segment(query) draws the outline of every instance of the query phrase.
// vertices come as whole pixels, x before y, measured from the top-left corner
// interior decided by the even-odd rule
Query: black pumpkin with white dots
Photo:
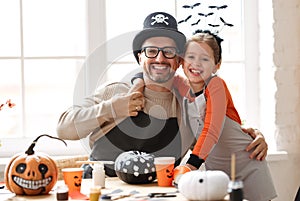
[[[143,152],[137,151],[126,151],[128,152],[121,153],[117,158],[115,161],[115,170],[118,177],[123,181],[130,184],[144,184],[153,182],[156,178],[156,172],[154,164],[154,155]]]

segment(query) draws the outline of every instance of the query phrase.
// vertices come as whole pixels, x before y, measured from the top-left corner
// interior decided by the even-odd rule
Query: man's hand
[[[140,92],[131,92],[133,93],[121,94],[117,95],[113,97],[112,105],[115,113],[117,117],[121,117],[136,116],[138,115],[138,111],[142,110],[144,107],[144,97],[142,93]]]
[[[135,80],[134,78],[133,84],[130,89],[128,93],[130,93],[138,91],[142,93],[144,92],[144,89],[145,85],[144,80],[140,78],[136,78]]]
[[[249,151],[253,149],[254,148],[253,152],[251,153],[249,157],[252,159],[256,158],[258,160],[263,160],[266,158],[268,149],[268,146],[263,135],[262,134],[259,130],[251,128],[242,128],[242,130],[251,136],[254,140],[247,146],[246,151]]]

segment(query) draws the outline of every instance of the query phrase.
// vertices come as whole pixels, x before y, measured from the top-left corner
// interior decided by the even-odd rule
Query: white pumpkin
[[[227,194],[227,188],[230,180],[227,174],[222,171],[216,171],[218,170],[210,171],[206,171],[196,170],[194,171],[188,172],[182,175],[178,183],[178,190],[183,196],[189,200],[222,200]]]

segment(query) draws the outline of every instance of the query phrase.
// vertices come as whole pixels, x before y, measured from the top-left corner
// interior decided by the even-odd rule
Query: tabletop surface
[[[123,201],[144,201],[148,200],[153,201],[165,200],[176,201],[188,201],[185,197],[179,193],[175,187],[159,187],[156,182],[149,184],[144,184],[134,185],[128,184],[122,181],[119,178],[116,177],[112,178],[106,178],[105,188],[101,189],[101,194],[106,194],[114,192],[117,193],[112,194],[114,199],[122,195],[131,195],[131,196],[118,199],[118,200]],[[45,201],[56,200],[56,186],[65,183],[62,181],[58,181],[56,185],[53,189],[48,195],[28,196],[22,196],[13,194],[6,190],[6,191],[2,189],[2,193],[0,190],[0,201],[23,201],[38,200]],[[89,190],[92,185],[92,179],[83,179],[81,185],[81,194],[89,196]],[[146,197],[150,193],[162,193],[175,194],[177,197],[152,198]],[[73,199],[69,198],[69,200],[84,200],[82,199]],[[224,201],[229,199],[227,195]]]

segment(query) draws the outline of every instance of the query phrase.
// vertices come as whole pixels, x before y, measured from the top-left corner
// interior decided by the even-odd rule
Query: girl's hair
[[[190,42],[204,42],[208,45],[210,46],[214,53],[214,56],[215,64],[221,62],[221,55],[222,53],[221,42],[224,40],[207,30],[196,30],[193,35],[187,42],[185,46],[185,52]]]

